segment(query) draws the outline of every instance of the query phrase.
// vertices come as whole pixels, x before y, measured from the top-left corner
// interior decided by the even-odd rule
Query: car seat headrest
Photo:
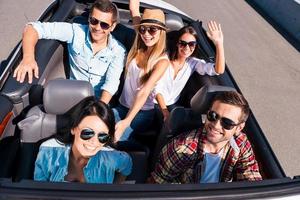
[[[94,94],[94,90],[92,86],[89,82],[85,81],[74,80],[62,79],[56,79],[48,82],[48,83],[45,87],[43,95],[44,108],[46,112],[47,113],[56,114],[62,114],[69,110],[70,108],[86,97],[95,95]]]
[[[236,91],[234,88],[225,86],[215,85],[204,85],[203,87],[199,89],[197,93],[193,96],[190,102],[191,107],[194,113],[203,114],[207,112],[215,95],[221,92],[228,91]]]
[[[184,26],[184,24],[181,17],[177,15],[169,13],[167,13],[166,15],[165,13],[166,21],[166,27],[171,31],[175,31],[176,29],[176,31],[180,29]]]
[[[169,123],[169,130],[172,134],[173,136],[179,133],[184,132],[188,130],[191,130],[200,126],[201,124],[201,115],[198,115],[193,112],[190,108],[179,107],[175,107],[171,112],[170,114]]]

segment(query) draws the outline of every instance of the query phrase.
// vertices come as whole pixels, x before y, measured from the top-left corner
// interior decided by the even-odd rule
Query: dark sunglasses
[[[138,28],[138,32],[142,35],[143,35],[147,32],[152,36],[154,36],[158,30],[161,30],[161,28],[154,26],[147,27],[142,25]]]
[[[87,128],[86,128],[82,130],[80,136],[81,139],[86,140],[91,139],[95,134],[94,130]],[[104,144],[108,142],[110,139],[110,135],[106,134],[108,133],[100,132],[97,137],[98,137],[99,142]]]
[[[237,124],[230,119],[223,117],[219,117],[221,116],[214,111],[208,111],[207,116],[207,120],[211,122],[217,122],[215,121],[220,120],[220,123],[223,128],[227,130],[230,130],[242,123],[243,122],[241,122]]]
[[[195,47],[197,43],[196,41],[192,41],[188,42],[181,40],[180,41],[179,39],[178,44],[181,48],[186,48],[184,47],[189,46],[189,48],[195,48]]]
[[[96,26],[94,25],[100,24],[101,29],[106,30],[107,30],[111,27],[108,23],[104,22],[101,21],[93,17],[89,17],[89,22],[90,24]]]

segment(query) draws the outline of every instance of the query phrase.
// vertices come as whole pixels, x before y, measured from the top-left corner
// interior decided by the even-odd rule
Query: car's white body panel
[[[149,5],[160,7],[165,9],[170,10],[172,11],[186,16],[189,17],[189,15],[188,15],[182,11],[180,10],[176,7],[168,3],[161,0],[142,0],[139,2],[144,3],[145,3]]]

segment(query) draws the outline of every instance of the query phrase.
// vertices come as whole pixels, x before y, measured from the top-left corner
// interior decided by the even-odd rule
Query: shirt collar
[[[233,135],[229,140],[229,141],[223,148],[223,149],[227,149],[229,146],[234,150],[235,154],[239,154],[240,152],[240,150],[235,140],[234,136]],[[205,127],[203,127],[202,132],[202,136],[203,140],[202,144],[204,144],[207,140]],[[202,147],[201,146],[202,150],[202,154],[204,154],[205,153],[203,147],[203,145],[201,145]]]

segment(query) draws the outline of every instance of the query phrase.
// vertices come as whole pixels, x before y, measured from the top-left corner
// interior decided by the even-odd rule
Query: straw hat
[[[167,30],[167,28],[165,24],[165,16],[162,10],[158,9],[145,9],[141,19],[140,24],[134,26],[147,25],[154,25],[160,27],[165,30]]]

